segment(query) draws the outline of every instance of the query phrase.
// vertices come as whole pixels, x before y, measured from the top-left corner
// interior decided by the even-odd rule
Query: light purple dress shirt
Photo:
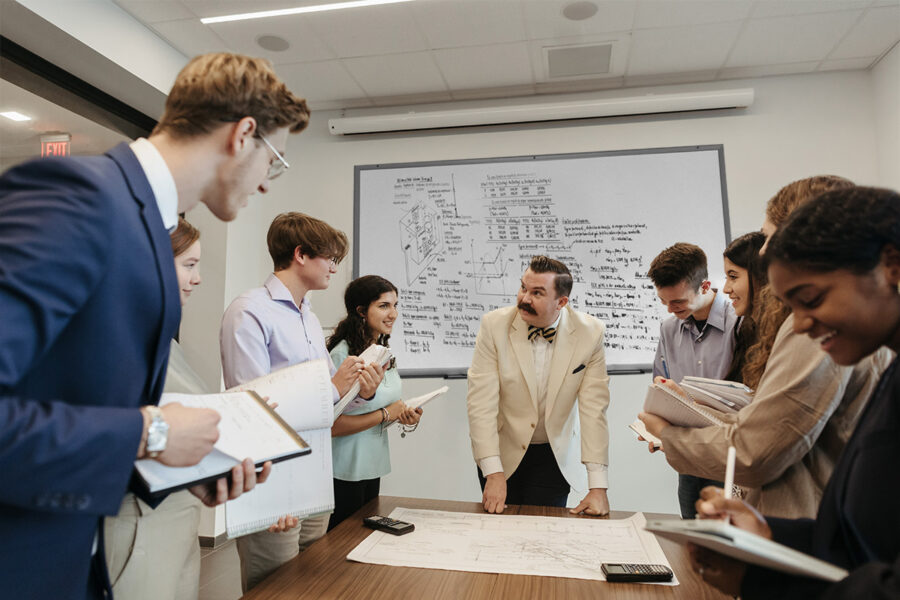
[[[273,273],[268,278],[263,287],[251,289],[234,300],[225,311],[220,332],[220,345],[225,386],[229,388],[277,370],[311,360],[322,359],[327,360],[331,375],[335,375],[336,369],[327,350],[324,336],[319,320],[311,310],[309,300],[305,297],[298,309],[289,290]],[[338,390],[332,386],[335,404],[339,399]]]
[[[653,377],[660,376],[678,381],[687,375],[718,379],[722,379],[728,372],[733,357],[734,347],[734,331],[738,318],[726,294],[717,291],[702,335],[693,317],[682,320],[672,316],[661,323],[659,342],[653,367]]]

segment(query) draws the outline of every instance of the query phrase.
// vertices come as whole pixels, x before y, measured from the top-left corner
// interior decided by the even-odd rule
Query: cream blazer
[[[483,316],[468,377],[467,407],[473,455],[476,461],[491,456],[500,456],[506,478],[510,477],[518,467],[532,438],[538,419],[537,387],[531,342],[527,338],[528,328],[514,305],[490,312]],[[582,493],[587,491],[587,474],[580,462],[608,464],[608,430],[606,412],[609,401],[609,383],[604,354],[604,325],[600,320],[566,306],[563,310],[554,345],[548,380],[544,424],[553,452],[561,471],[573,489]]]

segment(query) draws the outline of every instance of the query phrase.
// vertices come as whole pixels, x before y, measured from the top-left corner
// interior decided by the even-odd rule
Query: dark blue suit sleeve
[[[137,409],[93,406],[88,402],[71,402],[65,397],[37,400],[18,390],[32,367],[45,356],[65,327],[93,293],[104,273],[111,233],[105,213],[113,207],[90,176],[62,161],[15,168],[0,180],[0,333],[0,469],[6,483],[0,487],[0,503],[41,510],[113,513],[117,512],[142,432],[142,419]]]

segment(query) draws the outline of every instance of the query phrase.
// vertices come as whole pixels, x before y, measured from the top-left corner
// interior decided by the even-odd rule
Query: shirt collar
[[[292,307],[297,308],[290,290],[286,286],[273,272],[267,279],[264,286],[268,291],[272,299],[276,301],[288,302]],[[310,310],[310,303],[308,297],[304,296],[299,308],[300,312],[304,312]]]
[[[156,147],[147,138],[139,138],[129,144],[148,180],[155,197],[162,219],[163,224],[171,234],[178,225],[178,195],[175,181],[166,163]]]
[[[715,289],[710,289],[715,295],[706,321],[708,325],[716,328],[725,332],[726,323],[725,325],[728,299],[726,295]],[[692,315],[681,321],[681,328],[689,327],[692,322],[696,323],[696,319]]]

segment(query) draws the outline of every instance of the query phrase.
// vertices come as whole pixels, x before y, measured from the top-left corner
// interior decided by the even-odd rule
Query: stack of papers
[[[389,348],[376,344],[372,344],[358,356],[363,359],[366,365],[375,364],[386,366],[390,363],[392,356]],[[334,407],[333,419],[341,415],[351,402],[357,398],[360,390],[360,385],[357,380]]]
[[[686,427],[696,427],[700,428],[715,425],[720,426],[724,425],[723,421],[716,415],[714,411],[696,402],[692,398],[682,396],[664,385],[654,383],[649,386],[642,411],[658,415],[674,425]]]
[[[726,413],[734,413],[746,406],[753,400],[753,391],[741,383],[690,376],[685,376],[680,384],[690,397],[696,402]]]

